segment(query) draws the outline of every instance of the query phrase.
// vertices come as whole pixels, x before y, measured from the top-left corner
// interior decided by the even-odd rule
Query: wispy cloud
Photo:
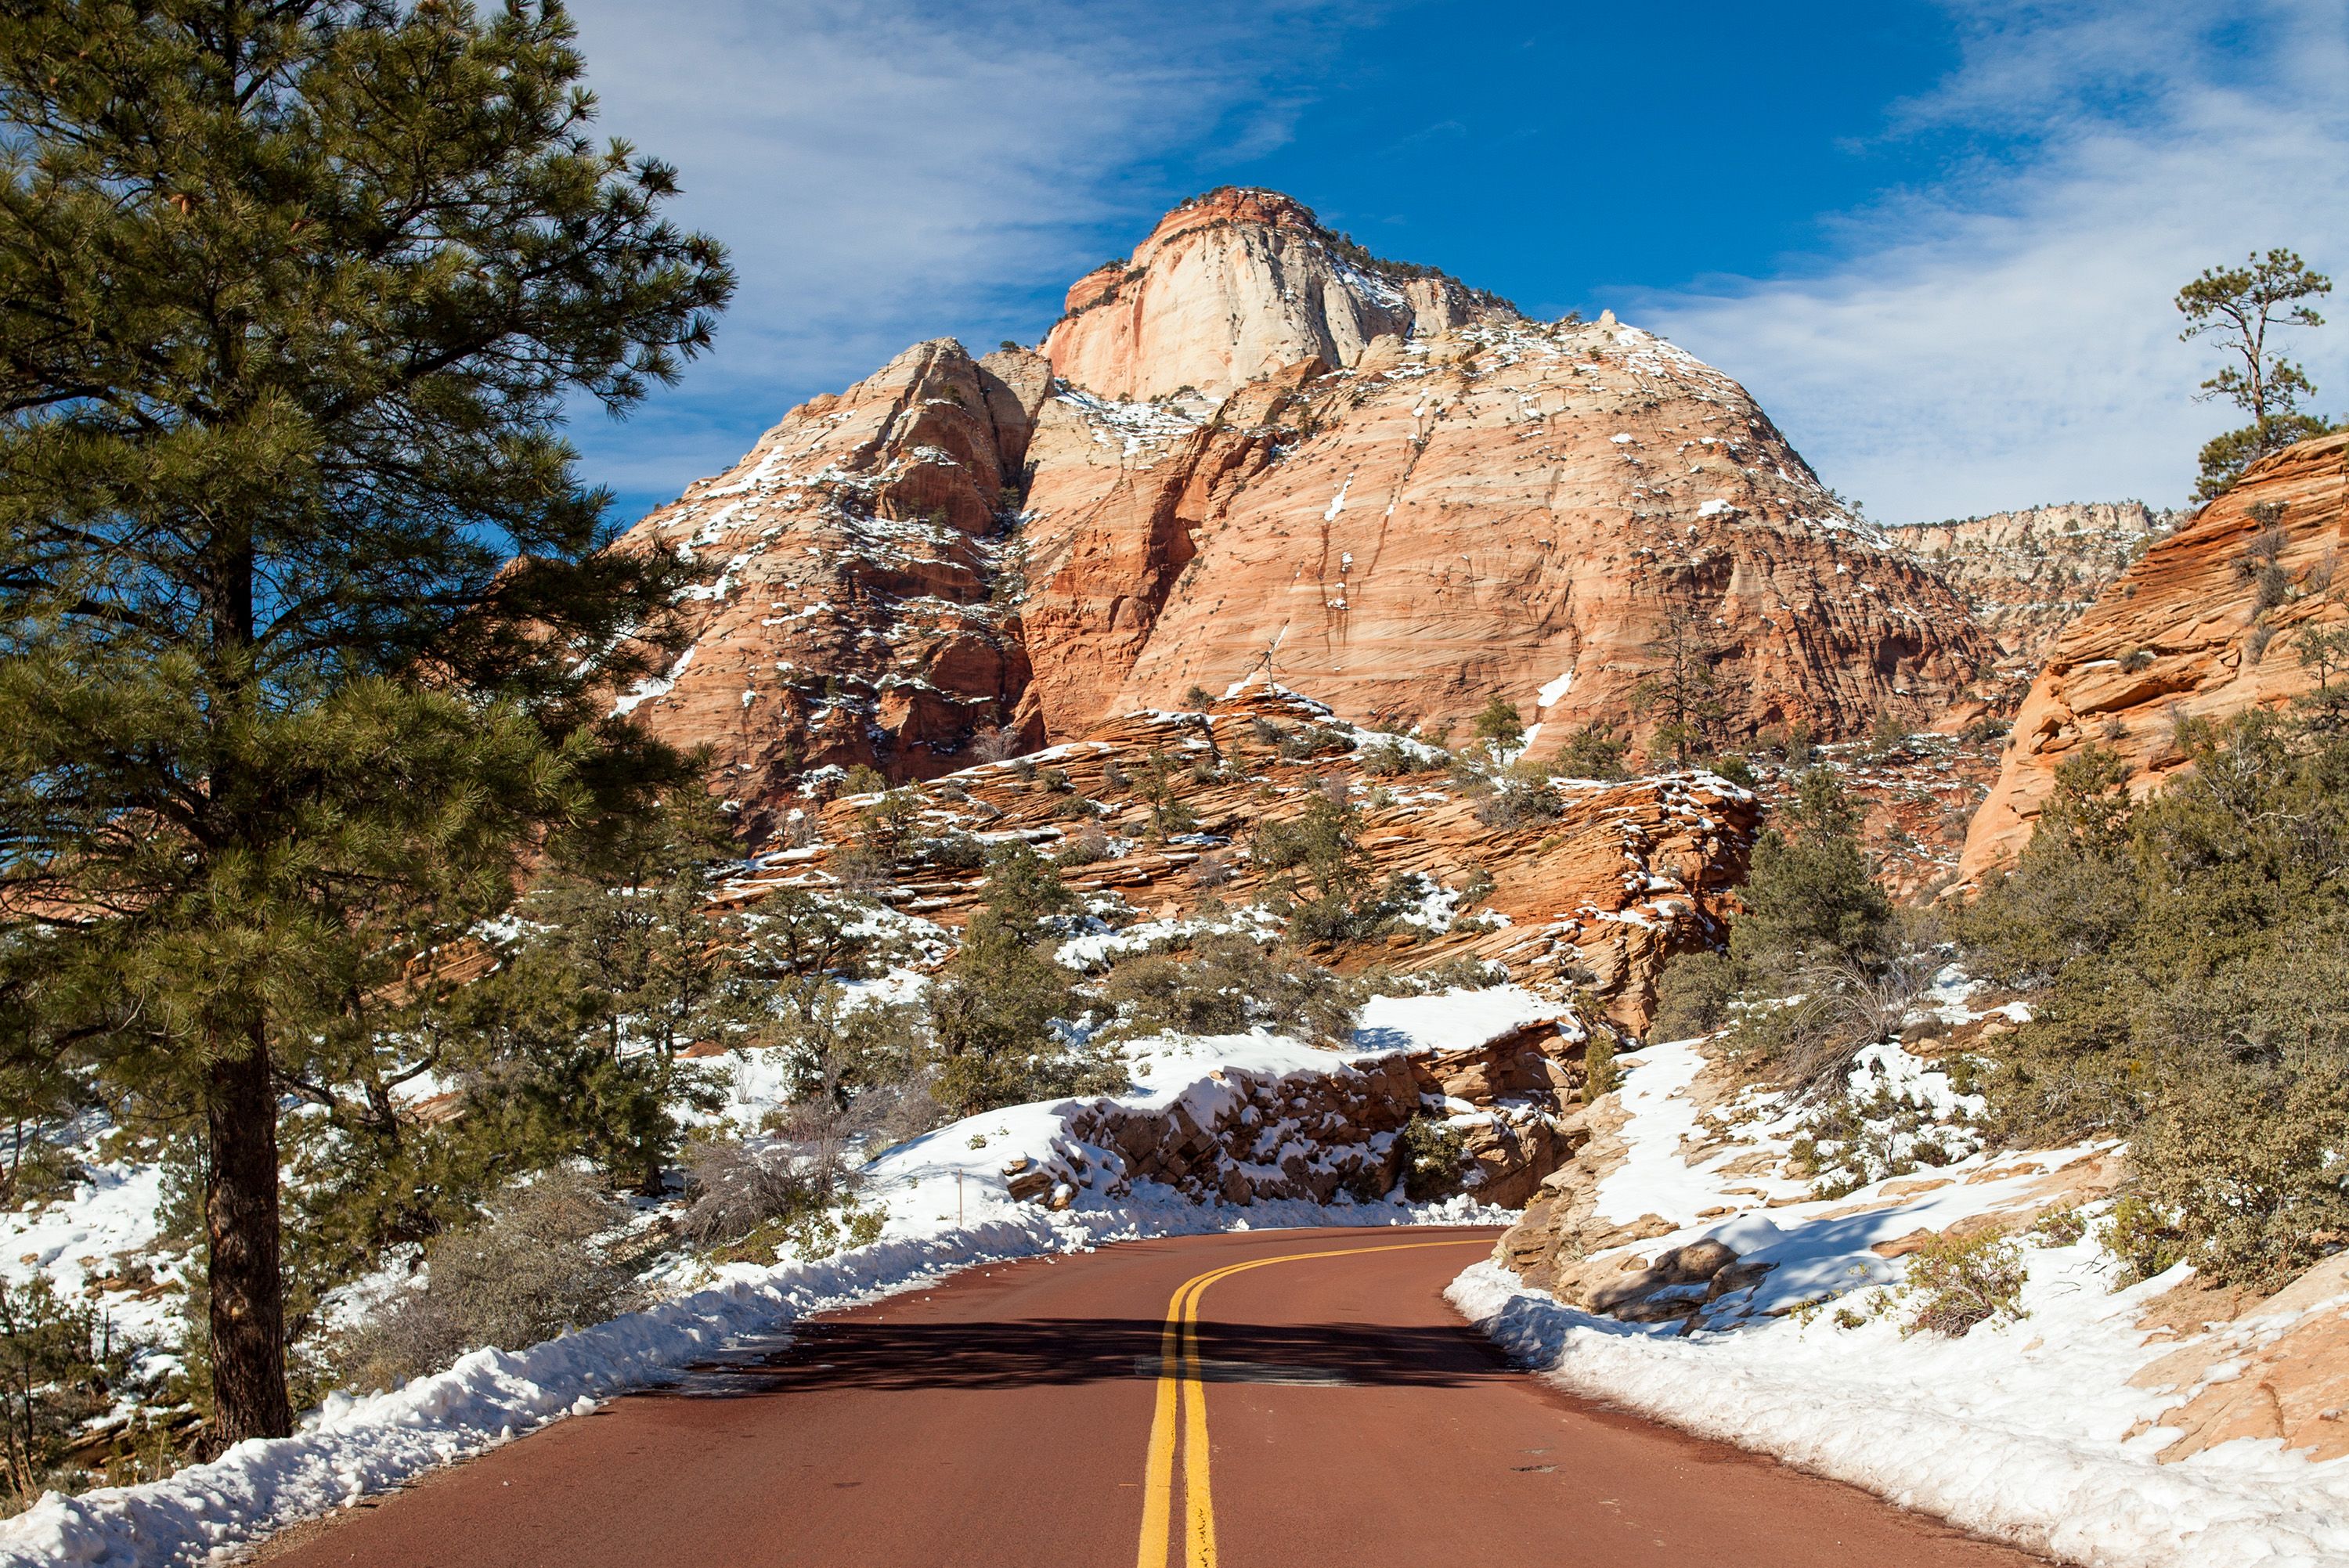
[[[1827,256],[1795,260],[1775,279],[1728,278],[1642,298],[1639,315],[1750,385],[1827,479],[1889,521],[1965,514],[2044,500],[2137,497],[2175,503],[2190,489],[2195,451],[2232,413],[2191,400],[2209,355],[2176,340],[2175,290],[2202,267],[2281,243],[2349,283],[2349,6],[2337,0],[2249,5],[1974,5],[1961,11],[1963,64],[1934,91],[1895,108],[1887,134],[1946,139],[1952,150],[1943,179],[1833,220]],[[2300,341],[2326,410],[2349,409],[2349,325]]]
[[[633,0],[573,0],[606,129],[678,165],[688,191],[679,215],[731,245],[743,284],[711,357],[626,427],[584,419],[576,434],[596,475],[634,502],[659,498],[731,460],[793,400],[855,379],[914,340],[959,332],[989,347],[999,335],[1032,336],[1057,311],[1053,286],[1134,241],[1187,170],[1183,155],[1276,147],[1290,133],[1305,67],[1349,15],[1335,5],[1201,0],[1173,27],[1161,9],[1127,0],[1082,5],[1033,0],[954,8],[899,0],[698,0],[688,11]]]

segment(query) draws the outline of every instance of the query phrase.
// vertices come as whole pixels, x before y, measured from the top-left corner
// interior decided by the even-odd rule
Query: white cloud
[[[1973,135],[1992,148],[1955,162],[1940,185],[1902,192],[1837,222],[1834,256],[1775,280],[1734,279],[1643,298],[1638,315],[1748,384],[1827,480],[1889,521],[1961,515],[2044,500],[2131,497],[2175,504],[2189,490],[2199,442],[2237,421],[2232,409],[2193,402],[2192,390],[2215,365],[2208,347],[2178,343],[2175,290],[2201,268],[2273,245],[2292,246],[2349,287],[2349,6],[2325,0],[2252,8],[2180,5],[1977,6],[1961,16],[1967,54],[1949,81],[1894,113],[1894,135]],[[2349,324],[2300,337],[2293,346],[2320,385],[2319,409],[2349,411]]]
[[[604,129],[681,169],[680,222],[715,232],[731,247],[741,286],[719,328],[718,352],[620,429],[585,418],[575,431],[595,476],[632,494],[665,495],[734,459],[793,400],[855,380],[914,341],[959,331],[984,349],[1004,335],[1033,336],[1058,311],[1054,287],[1133,242],[1172,194],[1154,170],[1169,154],[1259,151],[1285,140],[1299,101],[1290,78],[1355,12],[1302,0],[1242,6],[1234,0],[1199,0],[1174,27],[1154,5],[1030,0],[973,7],[925,6],[911,0],[698,0],[689,9],[625,0],[573,0]]]

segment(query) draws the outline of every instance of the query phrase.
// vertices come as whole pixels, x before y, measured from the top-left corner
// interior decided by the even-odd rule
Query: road
[[[639,1568],[675,1563],[704,1568],[903,1568],[979,1563],[1021,1568],[1277,1568],[1736,1563],[1742,1568],[1813,1568],[1830,1563],[1903,1568],[2007,1568],[2038,1560],[1951,1531],[1855,1491],[1566,1395],[1506,1366],[1440,1298],[1444,1284],[1490,1247],[1494,1233],[1424,1229],[1265,1232],[1155,1241],[966,1273],[938,1288],[805,1324],[785,1347],[696,1373],[678,1387],[631,1396],[269,1544],[259,1556],[278,1568]]]

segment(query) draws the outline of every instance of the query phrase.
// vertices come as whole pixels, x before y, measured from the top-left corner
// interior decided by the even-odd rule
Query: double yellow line
[[[1388,1252],[1464,1245],[1491,1246],[1489,1238],[1354,1247],[1281,1255],[1230,1264],[1198,1274],[1182,1284],[1171,1297],[1164,1325],[1153,1424],[1147,1458],[1137,1568],[1167,1568],[1170,1558],[1178,1435],[1183,1461],[1185,1511],[1185,1568],[1216,1568],[1217,1553],[1210,1475],[1210,1454],[1197,1330],[1199,1300],[1208,1287],[1231,1275],[1279,1264]]]

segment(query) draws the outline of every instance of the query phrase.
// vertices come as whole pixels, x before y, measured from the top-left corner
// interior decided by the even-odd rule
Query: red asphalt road
[[[1198,1305],[1216,1568],[1298,1568],[1322,1564],[1623,1568],[1710,1562],[1764,1568],[1870,1563],[1893,1568],[2009,1568],[2038,1560],[1970,1538],[1856,1491],[1569,1396],[1506,1365],[1441,1298],[1442,1288],[1491,1243],[1491,1232],[1322,1230],[1249,1233],[1124,1243],[1085,1255],[972,1270],[934,1290],[808,1322],[779,1353],[698,1374],[678,1388],[629,1396],[327,1522],[290,1532],[259,1553],[281,1568],[652,1568],[656,1565],[912,1568],[955,1563],[1118,1568],[1136,1563],[1169,1298],[1196,1276],[1228,1264],[1300,1253],[1348,1253],[1242,1271],[1206,1287]],[[1176,1487],[1170,1568],[1185,1565],[1185,1491]],[[1475,1239],[1482,1245],[1348,1250]]]

